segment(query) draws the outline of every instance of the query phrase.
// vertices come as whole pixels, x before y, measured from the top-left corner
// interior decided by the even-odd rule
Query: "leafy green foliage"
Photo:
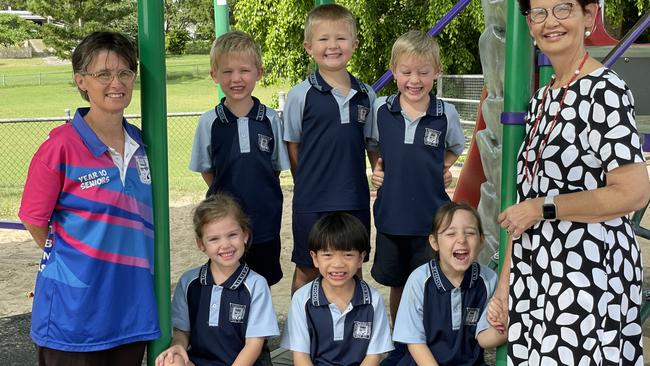
[[[214,7],[213,0],[165,0],[164,3],[166,31],[167,35],[171,30],[189,29],[193,30],[194,40],[214,40]]]
[[[131,33],[135,29],[133,21],[137,12],[137,0],[28,0],[28,10],[34,13],[45,17],[50,16],[54,19],[55,24],[45,24],[40,28],[44,43],[48,46],[53,48],[56,56],[63,59],[69,59],[71,52],[81,39],[89,33],[102,30],[121,31],[127,33],[131,38],[136,39],[137,33]]]
[[[29,21],[25,20],[18,16],[13,14],[0,14],[0,45],[5,46],[13,46],[21,43],[30,38],[36,31],[35,24]]]
[[[175,55],[180,55],[184,53],[187,44],[190,39],[189,33],[184,29],[174,29],[166,33],[166,48],[168,53]]]
[[[605,11],[606,25],[609,33],[616,38],[620,39],[630,30],[642,15],[650,10],[650,0],[607,0],[605,3]],[[650,42],[650,29],[646,29],[636,41],[638,43],[646,43]]]
[[[5,10],[11,7],[13,11],[14,10],[26,10],[27,2],[26,0],[0,0],[0,10]]]

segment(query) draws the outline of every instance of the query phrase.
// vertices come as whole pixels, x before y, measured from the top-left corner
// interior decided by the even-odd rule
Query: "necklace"
[[[528,157],[532,143],[532,141],[536,134],[540,123],[544,108],[544,104],[549,90],[556,80],[555,74],[552,75],[551,79],[547,84],[544,90],[541,101],[539,105],[534,124],[528,137],[528,141],[525,150],[524,175],[527,182],[531,184],[539,169],[540,159],[548,141],[549,137],[557,122],[558,117],[560,114],[570,85],[576,80],[589,56],[589,52],[586,52],[574,74],[567,84],[563,94],[562,95],[558,109],[549,126],[546,133],[542,133],[544,137],[538,148],[535,160],[531,169],[528,166]]]

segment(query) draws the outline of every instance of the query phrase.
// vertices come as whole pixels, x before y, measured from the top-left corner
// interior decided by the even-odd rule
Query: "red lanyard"
[[[589,55],[586,52],[578,68],[568,83],[560,100],[560,103],[557,112],[553,118],[537,150],[537,155],[533,165],[532,169],[528,169],[528,155],[531,147],[532,141],[538,129],[544,109],[544,104],[549,90],[555,80],[555,74],[546,86],[541,100],[533,127],[529,136],[525,151],[524,174],[526,181],[530,184],[532,184],[533,179],[539,170],[540,158],[552,131],[556,124],[559,115],[560,115],[570,84],[576,80]]]

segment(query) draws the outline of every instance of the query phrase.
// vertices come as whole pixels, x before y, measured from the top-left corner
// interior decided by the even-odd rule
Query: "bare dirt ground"
[[[31,309],[31,300],[27,295],[33,288],[41,252],[33,242],[27,232],[21,231],[0,229],[0,336],[4,343],[0,350],[0,365],[30,365],[35,364],[33,344],[29,341],[29,313]],[[171,280],[173,286],[186,269],[203,264],[206,259],[203,253],[198,250],[195,244],[191,222],[191,212],[196,202],[194,198],[188,197],[172,203],[170,208],[171,262]],[[290,287],[293,265],[290,261],[292,244],[291,233],[291,190],[285,190],[285,204],[281,234],[283,246],[281,260],[284,276],[282,280],[272,288],[273,301],[281,326],[284,324],[290,301]],[[364,278],[383,293],[387,304],[387,289],[374,282],[369,274],[371,262],[364,265]],[[646,322],[644,328],[645,340],[646,365],[650,365],[650,322]],[[641,238],[640,243],[644,258],[650,258],[650,241]],[[645,264],[644,282],[650,285],[650,266]],[[644,227],[650,226],[650,213],[646,213],[643,222]],[[273,339],[271,343],[272,348],[278,344],[278,339]],[[488,362],[494,362],[491,351],[488,355]]]

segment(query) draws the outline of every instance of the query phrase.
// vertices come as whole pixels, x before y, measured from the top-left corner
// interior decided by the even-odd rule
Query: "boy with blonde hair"
[[[431,93],[433,85],[441,70],[439,48],[435,39],[424,32],[412,30],[399,37],[392,46],[391,67],[399,92],[391,96],[378,98],[373,109],[377,127],[373,132],[373,138],[379,142],[379,148],[385,174],[374,205],[375,225],[377,230],[374,262],[371,272],[374,279],[381,284],[390,287],[390,311],[394,322],[404,286],[410,273],[430,259],[432,254],[428,239],[431,222],[439,207],[450,201],[445,189],[444,174],[463,151],[465,142],[459,116],[454,106],[438,99]],[[400,346],[384,364],[389,364],[391,358],[399,356]]]
[[[219,85],[225,96],[218,105],[201,116],[196,131],[189,169],[200,173],[208,186],[208,196],[220,191],[231,193],[252,221],[252,242],[244,260],[252,269],[263,276],[271,286],[283,278],[280,263],[280,232],[283,198],[278,175],[280,171],[288,169],[289,163],[286,147],[282,140],[283,131],[281,120],[274,110],[263,105],[252,93],[256,83],[263,74],[260,48],[248,34],[238,31],[232,31],[221,36],[214,42],[210,53],[211,69],[210,74],[215,83]]]
[[[306,18],[303,47],[318,65],[318,70],[310,74],[306,80],[292,88],[288,93],[284,116],[284,139],[287,144],[295,186],[294,191],[292,225],[294,241],[292,260],[296,265],[292,288],[292,292],[315,278],[318,274],[309,254],[307,239],[311,228],[318,219],[330,213],[344,211],[360,219],[366,229],[370,231],[369,190],[366,173],[366,152],[373,123],[370,110],[376,96],[371,88],[348,73],[347,64],[358,45],[356,23],[353,15],[345,8],[336,4],[327,4],[314,8]],[[376,161],[377,154],[368,148],[368,154],[372,167]]]

